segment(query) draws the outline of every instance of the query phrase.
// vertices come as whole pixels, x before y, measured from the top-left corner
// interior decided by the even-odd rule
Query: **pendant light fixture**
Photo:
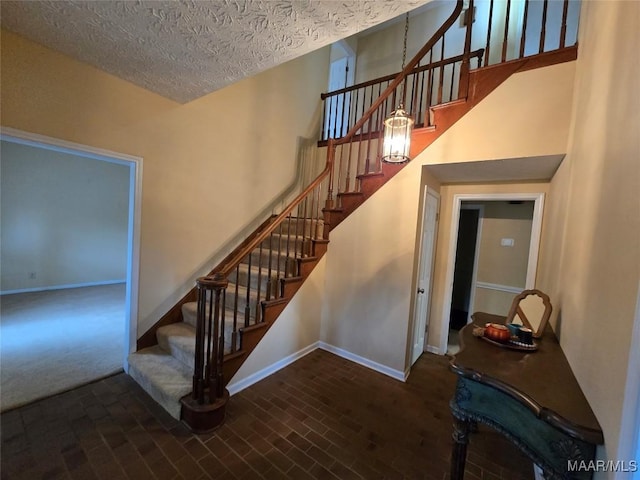
[[[386,163],[403,163],[410,160],[409,155],[411,136],[414,121],[409,114],[405,110],[402,102],[405,94],[405,82],[403,82],[401,87],[400,104],[384,121],[384,127],[382,161]],[[402,70],[404,70],[406,57],[407,41],[409,22],[409,13],[406,14],[402,60]]]

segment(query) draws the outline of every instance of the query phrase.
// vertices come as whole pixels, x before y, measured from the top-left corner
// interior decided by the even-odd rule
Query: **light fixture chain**
[[[409,12],[406,12],[405,28],[404,35],[403,53],[402,56],[402,66],[401,70],[404,70],[406,58],[407,44],[408,33],[409,25]]]

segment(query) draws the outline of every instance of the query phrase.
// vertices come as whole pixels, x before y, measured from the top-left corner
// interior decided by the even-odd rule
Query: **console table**
[[[469,434],[476,422],[487,425],[502,433],[542,469],[547,479],[591,479],[591,472],[577,471],[574,467],[582,461],[588,463],[594,459],[596,446],[604,441],[601,428],[574,376],[554,333],[548,325],[539,343],[539,349],[533,353],[498,347],[472,335],[474,324],[469,324],[460,331],[461,350],[451,362],[450,369],[458,375],[456,390],[450,406],[454,419],[453,448],[451,462],[451,480],[463,480]],[[482,325],[486,322],[504,323],[505,317],[491,316],[473,319]]]

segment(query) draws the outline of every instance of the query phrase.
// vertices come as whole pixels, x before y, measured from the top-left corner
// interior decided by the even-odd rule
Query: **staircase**
[[[358,98],[369,98],[361,113],[357,107],[344,120],[349,129],[341,138],[332,138],[323,131],[320,145],[327,145],[327,163],[320,175],[277,215],[270,217],[189,292],[138,341],[138,351],[129,356],[129,374],[174,417],[182,420],[196,432],[210,431],[222,422],[228,395],[225,386],[278,317],[327,250],[330,232],[403,168],[404,164],[381,163],[381,135],[384,119],[401,101],[415,112],[417,129],[412,134],[411,158],[416,156],[510,76],[516,72],[573,60],[577,57],[577,46],[565,47],[562,34],[558,47],[544,51],[544,22],[541,30],[539,51],[532,55],[524,56],[529,2],[524,3],[524,26],[521,33],[519,56],[510,60],[506,57],[508,32],[503,31],[504,43],[497,64],[488,64],[489,51],[496,48],[490,32],[481,32],[487,46],[472,51],[473,24],[468,24],[461,54],[445,59],[445,34],[459,21],[464,2],[458,0],[450,17],[402,71],[393,78],[378,79],[378,95],[373,97],[374,81],[341,90],[336,95],[350,95],[349,105],[359,106]],[[566,32],[568,2],[564,0],[562,31]],[[471,70],[471,58],[477,59],[477,69]],[[489,19],[493,16],[494,1],[490,3]],[[325,101],[334,94],[324,94]],[[473,0],[468,7],[474,11]],[[545,3],[543,19],[547,16]]]
[[[229,276],[226,290],[225,317],[231,321],[224,322],[223,349],[225,378],[231,378],[240,366],[247,354],[259,341],[269,328],[288,300],[302,283],[325,252],[328,241],[323,239],[324,223],[320,218],[289,216],[282,223],[246,255]],[[180,305],[181,317],[180,321],[155,328],[156,345],[144,348],[129,356],[129,374],[160,404],[176,419],[181,419],[181,400],[193,391],[193,376],[196,360],[196,340],[198,305],[196,301],[185,301]]]

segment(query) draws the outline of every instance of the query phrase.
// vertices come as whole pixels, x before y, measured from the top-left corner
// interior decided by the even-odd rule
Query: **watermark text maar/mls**
[[[583,460],[568,460],[567,465],[567,472],[635,472],[639,470],[640,462],[633,460],[628,461],[598,460],[585,461]]]

